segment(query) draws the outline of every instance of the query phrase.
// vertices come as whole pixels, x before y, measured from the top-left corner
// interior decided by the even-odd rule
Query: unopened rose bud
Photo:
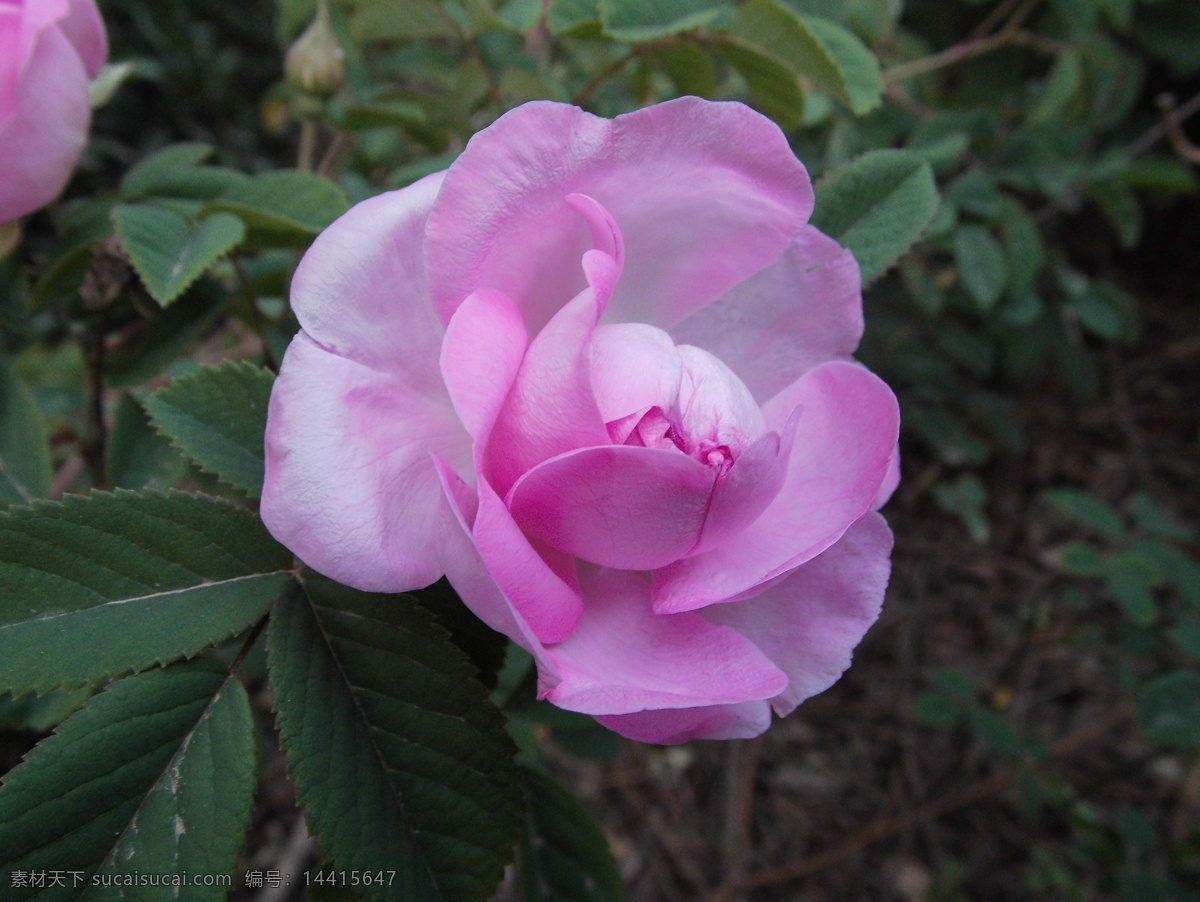
[[[344,83],[346,74],[344,51],[338,42],[331,25],[327,0],[318,0],[317,13],[312,23],[288,50],[285,61],[285,71],[288,78],[293,84],[310,94],[326,96],[334,92]]]

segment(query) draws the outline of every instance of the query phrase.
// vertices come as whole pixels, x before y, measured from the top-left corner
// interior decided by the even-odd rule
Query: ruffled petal
[[[771,725],[771,706],[765,701],[753,701],[738,704],[683,708],[650,710],[620,715],[597,715],[595,719],[605,727],[635,741],[666,745],[702,740],[746,739],[761,735]]]
[[[17,99],[8,119],[0,127],[0,159],[3,163],[3,175],[0,179],[0,223],[14,220],[49,203],[63,190],[84,147],[90,120],[87,76],[77,52],[58,28],[50,27],[41,32],[17,88]]]
[[[261,507],[262,518],[273,535],[314,569],[345,584],[368,591],[406,591],[427,585],[441,576],[440,536],[453,527],[429,453],[435,452],[458,467],[468,465],[470,443],[448,403],[427,398],[397,377],[327,352],[301,331],[289,348],[271,396],[266,434],[266,475]]]
[[[621,445],[580,449],[545,461],[522,476],[513,488],[507,500],[514,519],[528,535],[534,536],[563,552],[600,565],[627,570],[646,570],[664,566],[688,553],[698,542],[713,489],[714,471],[679,451]]]
[[[655,610],[664,613],[687,611],[736,597],[824,551],[869,510],[885,480],[899,429],[899,409],[893,393],[883,382],[860,365],[833,361],[811,370],[764,407],[768,428],[781,428],[798,407],[797,437],[791,452],[784,485],[761,516],[726,543],[655,572],[654,587]]]
[[[309,338],[333,353],[381,371],[403,372],[409,385],[432,396],[446,397],[437,366],[444,329],[430,302],[422,250],[426,220],[444,175],[437,172],[403,189],[374,197],[356,205],[321,233],[301,261],[292,282],[290,303]]]
[[[777,126],[741,104],[707,102],[688,96],[606,120],[564,104],[535,101],[508,113],[474,137],[451,168],[437,208],[430,221],[428,255],[438,309],[445,323],[465,297],[481,286],[499,289],[518,301],[532,332],[550,319],[564,301],[584,289],[579,273],[565,262],[578,260],[590,242],[588,231],[564,199],[575,193],[588,195],[608,210],[624,234],[627,251],[624,277],[613,298],[608,319],[670,327],[777,259],[807,220],[814,199],[809,178]]]
[[[735,371],[761,404],[813,367],[830,360],[848,358],[860,342],[863,326],[860,270],[851,253],[811,226],[805,226],[779,261],[735,287],[715,302],[699,310],[670,330],[675,342],[695,345],[712,353]]]
[[[715,605],[705,609],[702,615],[711,622],[731,627],[749,639],[789,675],[788,687],[771,702],[780,717],[789,713],[803,701],[829,688],[850,667],[852,652],[879,615],[889,577],[892,535],[882,516],[872,512],[853,525],[837,543],[757,597],[731,604]]]
[[[771,698],[783,691],[788,678],[748,640],[734,630],[715,626],[697,614],[661,616],[650,612],[650,584],[638,573],[585,566],[580,566],[580,578],[586,600],[584,615],[571,638],[546,650],[561,680],[544,696],[560,707],[589,714],[627,714],[649,709],[722,705]]]

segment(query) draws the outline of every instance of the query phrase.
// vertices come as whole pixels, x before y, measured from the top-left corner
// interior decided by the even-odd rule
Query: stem
[[[90,329],[83,335],[83,348],[88,384],[88,427],[82,449],[83,455],[92,473],[94,486],[98,488],[108,488],[108,478],[106,458],[107,430],[104,413],[104,383],[106,355],[104,341],[108,319],[107,310],[100,310],[94,329]]]
[[[308,172],[313,170],[318,132],[318,123],[314,118],[306,116],[302,119],[297,158],[297,169]]]
[[[269,621],[269,614],[264,616],[257,621],[251,630],[228,669],[229,676],[233,676],[242,664]]]

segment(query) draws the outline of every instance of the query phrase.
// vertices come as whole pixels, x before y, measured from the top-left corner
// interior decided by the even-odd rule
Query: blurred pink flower
[[[107,40],[101,16],[93,0],[0,0],[0,164],[4,168],[0,183],[0,223],[14,220],[47,204],[63,190],[85,144],[90,118],[88,84],[107,58]]]
[[[347,584],[371,591],[409,591],[446,575],[475,614],[531,652],[538,664],[540,695],[636,739],[655,742],[752,736],[837,679],[880,609],[889,573],[891,533],[876,510],[895,486],[898,407],[888,386],[850,358],[862,332],[860,276],[852,254],[806,223],[813,207],[812,184],[777,126],[741,105],[683,98],[606,121],[567,105],[539,102],[514,110],[474,137],[450,170],[357,205],[319,237],[295,273],[292,302],[303,329],[290,346],[270,403],[262,515],[271,532],[312,567]]]

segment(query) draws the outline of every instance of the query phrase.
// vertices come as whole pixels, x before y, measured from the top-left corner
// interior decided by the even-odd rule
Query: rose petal
[[[789,685],[771,704],[781,717],[789,713],[803,701],[829,688],[851,664],[852,652],[879,614],[889,577],[892,535],[883,517],[872,512],[853,525],[833,546],[790,573],[786,578],[757,597],[734,604],[713,605],[702,613],[708,621],[732,627],[749,639],[789,675]]]
[[[878,510],[884,506],[898,487],[901,478],[900,461],[900,450],[898,445],[889,460],[887,475],[872,505],[872,510]]]
[[[441,576],[439,544],[443,533],[452,528],[429,452],[434,451],[457,466],[468,466],[469,441],[448,403],[426,397],[395,376],[327,352],[301,332],[290,345],[271,396],[266,434],[266,476],[260,513],[271,533],[315,570],[364,591],[406,591],[429,584]]]
[[[51,27],[42,32],[20,79],[16,101],[7,120],[0,127],[0,159],[3,163],[3,182],[0,186],[0,223],[16,219],[49,203],[64,189],[85,144],[90,117],[87,76],[77,52],[59,29]]]
[[[426,220],[444,175],[437,172],[403,189],[373,197],[353,207],[320,234],[300,263],[292,282],[291,303],[302,327],[312,340],[333,353],[381,371],[403,372],[408,382],[421,392],[445,397],[437,365],[444,330],[429,299],[422,248]]]
[[[594,718],[605,727],[635,741],[665,745],[683,743],[701,739],[716,740],[753,738],[766,731],[771,721],[771,706],[762,700],[738,704],[683,708],[650,710],[620,715],[598,715]]]
[[[106,61],[108,54],[108,42],[103,20],[94,0],[70,0],[70,8],[65,17],[58,22],[59,27],[75,47],[90,78],[95,77]]]
[[[863,329],[860,274],[853,254],[811,226],[805,227],[777,263],[736,286],[715,302],[699,310],[670,330],[675,342],[695,345],[712,353],[735,371],[761,404],[815,366],[833,359],[847,359],[858,345]]]
[[[859,365],[835,361],[814,368],[764,407],[768,428],[784,423],[796,408],[801,409],[785,483],[761,517],[721,545],[655,572],[655,610],[664,613],[687,611],[735,597],[759,584],[816,556],[831,545],[869,510],[886,476],[899,428],[899,410],[893,393],[881,380]]]
[[[590,714],[627,714],[648,709],[691,707],[737,703],[773,697],[784,690],[788,678],[751,643],[733,629],[717,627],[695,613],[663,616],[650,612],[650,585],[637,573],[585,566],[579,568],[586,603],[583,617],[570,639],[546,650],[562,680],[544,696],[561,707]]]
[[[706,351],[692,346],[682,345],[677,349],[684,367],[678,402],[680,425],[692,452],[703,441],[730,448],[736,455],[763,434],[765,427],[762,412],[743,382],[726,364]]]
[[[525,326],[515,305],[504,295],[496,291],[482,290],[471,295],[460,307],[447,328],[440,357],[441,371],[456,410],[467,431],[478,441],[488,437],[520,367],[527,345]]]
[[[621,445],[580,449],[545,461],[520,477],[507,499],[514,519],[528,535],[534,536],[567,554],[605,566],[628,570],[648,570],[663,566],[687,554],[698,542],[713,489],[714,471],[679,451]]]
[[[667,411],[674,406],[678,398],[684,363],[667,332],[652,326],[638,323],[602,324],[594,331],[589,349],[590,375],[592,391],[602,418],[607,424],[655,406]]]
[[[568,105],[534,102],[513,110],[473,137],[451,169],[429,228],[428,258],[439,311],[445,323],[464,298],[479,287],[497,288],[518,301],[533,332],[584,287],[578,273],[566,262],[578,260],[590,242],[588,233],[564,199],[572,193],[586,194],[605,207],[625,233],[625,275],[614,296],[608,319],[670,327],[778,258],[812,212],[813,194],[807,175],[776,125],[741,104],[716,104],[686,96],[605,121]]]

